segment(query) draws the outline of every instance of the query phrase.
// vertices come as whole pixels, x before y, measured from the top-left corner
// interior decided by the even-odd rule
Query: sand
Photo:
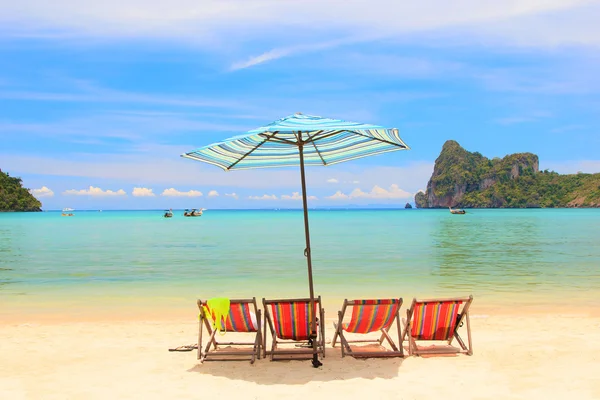
[[[5,319],[0,324],[0,399],[234,399],[308,399],[438,399],[600,399],[600,317],[595,310],[555,313],[552,309],[518,314],[513,310],[492,314],[474,304],[472,310],[473,356],[460,355],[449,357],[356,360],[350,357],[342,358],[339,349],[328,346],[323,368],[313,369],[308,361],[286,361],[272,362],[262,359],[251,365],[247,362],[208,362],[201,365],[196,361],[196,352],[169,352],[167,348],[196,343],[197,324],[193,312],[188,318],[172,314],[128,316],[128,318],[89,317],[80,321],[73,318],[45,318],[41,314]],[[330,341],[333,335],[332,319],[327,320],[326,340]]]

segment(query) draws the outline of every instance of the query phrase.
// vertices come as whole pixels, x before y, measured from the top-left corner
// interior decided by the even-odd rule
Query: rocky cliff
[[[435,163],[434,170],[425,193],[419,192],[415,197],[416,207],[423,208],[470,207],[493,208],[560,207],[600,207],[600,174],[561,175],[547,171],[539,172],[539,161],[537,155],[530,153],[520,153],[509,155],[501,159],[497,158],[491,160],[476,152],[468,152],[455,141],[449,140],[444,144],[441,152]]]
[[[0,211],[41,211],[41,202],[31,195],[27,189],[22,187],[22,181],[20,178],[10,177],[7,173],[3,173],[0,169]]]

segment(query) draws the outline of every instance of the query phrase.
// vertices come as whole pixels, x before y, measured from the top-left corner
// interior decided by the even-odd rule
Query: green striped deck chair
[[[267,351],[266,338],[266,333],[263,339],[263,348],[264,358],[269,354],[271,362],[277,359],[312,359],[314,353],[325,358],[324,327],[324,311],[321,306],[321,296],[315,298],[313,311],[317,316],[317,331],[316,346],[311,339],[311,328],[312,314],[310,310],[310,299],[291,299],[267,300],[263,298],[264,314],[264,331],[267,332],[267,323],[271,334],[272,339],[271,350]]]
[[[474,296],[460,298],[451,298],[420,300],[414,298],[411,306],[407,311],[403,339],[407,336],[409,347],[409,355],[416,355],[462,353],[473,355],[469,313],[469,309]],[[457,330],[466,323],[467,340],[468,346],[464,342]],[[420,348],[416,342],[438,343],[445,340],[445,345],[436,345]],[[451,345],[455,338],[461,347],[459,348]]]
[[[344,300],[342,308],[338,313],[338,322],[334,323],[335,331],[331,347],[335,347],[338,337],[340,338],[342,356],[349,355],[356,357],[404,357],[401,339],[401,332],[399,311],[403,301],[402,298],[394,299]],[[396,345],[389,334],[389,329],[393,326],[395,321],[400,347]],[[349,307],[353,308],[351,318],[347,324],[343,322],[346,311]],[[381,332],[379,339],[364,339],[365,335],[374,332]],[[372,344],[377,344],[376,348],[361,346],[353,349],[350,345],[355,343]],[[391,350],[382,347],[384,339],[391,346]],[[362,339],[349,340],[350,335],[355,336],[362,335]]]
[[[252,365],[256,358],[260,359],[262,338],[261,325],[261,312],[257,307],[256,299],[230,299],[230,309],[226,319],[221,319],[217,325],[218,329],[213,329],[214,314],[207,305],[207,301],[198,299],[197,303],[200,312],[199,321],[198,354],[197,358],[202,362],[215,360],[222,361],[228,361],[249,360]],[[228,332],[232,332],[248,334],[253,340],[245,342],[223,341],[216,340],[221,334],[225,336]],[[205,347],[203,347],[203,330],[208,332],[209,338]]]

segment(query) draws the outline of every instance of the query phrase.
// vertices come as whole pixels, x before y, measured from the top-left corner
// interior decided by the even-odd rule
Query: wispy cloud
[[[551,112],[543,111],[534,111],[521,116],[514,116],[499,118],[495,119],[495,122],[502,125],[510,125],[535,122],[552,116]]]
[[[361,2],[305,0],[301,2],[284,2],[276,0],[265,0],[260,2],[207,0],[200,2],[192,0],[180,0],[174,4],[157,1],[130,0],[126,2],[111,0],[89,4],[74,0],[55,0],[50,6],[35,0],[25,0],[17,2],[6,2],[0,15],[0,32],[5,36],[35,37],[65,41],[68,37],[75,41],[91,37],[109,39],[160,38],[189,43],[216,51],[225,44],[241,45],[263,39],[280,44],[276,47],[232,64],[231,69],[243,69],[294,54],[302,54],[374,38],[402,38],[412,34],[446,31],[443,39],[448,40],[452,38],[448,31],[485,41],[508,42],[520,45],[555,46],[564,44],[599,45],[600,37],[594,16],[600,11],[599,3],[582,0],[509,0],[502,2],[490,0],[469,0],[458,2],[448,2],[440,0],[426,0],[418,2],[392,2],[385,0]],[[308,44],[298,44],[289,31],[300,32],[301,41]],[[305,28],[310,20],[310,30]]]
[[[67,190],[63,192],[63,196],[64,195],[87,196],[100,197],[127,196],[126,192],[122,189],[116,191],[110,190],[104,190],[98,187],[90,186],[88,189],[83,189],[79,190],[73,189]]]
[[[142,93],[129,91],[125,91],[102,87],[92,82],[88,82],[84,84],[78,83],[71,90],[71,92],[61,92],[18,90],[4,90],[0,91],[0,99],[57,102],[96,103],[148,105],[183,107],[187,107],[191,108],[202,107],[210,109],[229,108],[247,109],[248,106],[234,100],[221,100],[217,99],[212,96],[207,98],[188,96],[184,97],[169,93]]]
[[[566,125],[555,128],[550,130],[550,132],[555,133],[562,133],[576,131],[586,129],[585,125],[576,124],[572,124],[570,125]]]
[[[331,179],[327,179],[327,183],[332,183],[334,184],[339,182],[338,180],[334,178],[329,178]]]
[[[203,196],[202,192],[195,190],[190,190],[186,192],[180,191],[174,188],[168,188],[170,189],[165,189],[161,194],[161,196],[172,197],[199,197]]]
[[[322,42],[272,49],[257,56],[253,56],[244,61],[235,62],[231,65],[230,70],[233,71],[247,68],[270,61],[276,60],[284,57],[301,53],[308,53],[354,43],[362,42],[371,40],[375,38],[374,36],[353,37]]]
[[[45,186],[42,187],[38,189],[34,189],[30,190],[30,193],[37,198],[48,197],[52,197],[54,196],[54,192],[52,190]]]
[[[148,188],[134,187],[132,193],[133,196],[138,197],[155,197],[155,195],[153,192],[153,190]]]
[[[540,162],[540,170],[548,169],[563,174],[574,174],[579,172],[588,173],[600,173],[600,160],[578,160],[580,161],[544,162]]]
[[[219,193],[215,190],[211,190],[209,191],[207,196],[210,198],[218,197],[219,195]]]
[[[225,196],[228,197],[232,198],[236,200],[240,199],[239,198],[239,196],[234,192],[232,193],[226,193]]]

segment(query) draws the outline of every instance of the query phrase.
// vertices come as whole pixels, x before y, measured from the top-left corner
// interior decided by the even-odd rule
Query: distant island
[[[531,153],[518,153],[499,158],[489,159],[477,152],[470,152],[461,147],[456,141],[450,140],[443,145],[441,153],[436,160],[433,173],[427,185],[426,193],[420,192],[415,195],[415,203],[418,208],[445,208],[449,207],[472,208],[541,208],[564,207],[600,207],[600,173],[592,174],[583,173],[563,175],[548,170],[540,171],[538,156]]]
[[[41,211],[42,204],[25,188],[23,188],[21,178],[10,177],[8,173],[5,173],[0,170],[0,212],[13,211]]]

